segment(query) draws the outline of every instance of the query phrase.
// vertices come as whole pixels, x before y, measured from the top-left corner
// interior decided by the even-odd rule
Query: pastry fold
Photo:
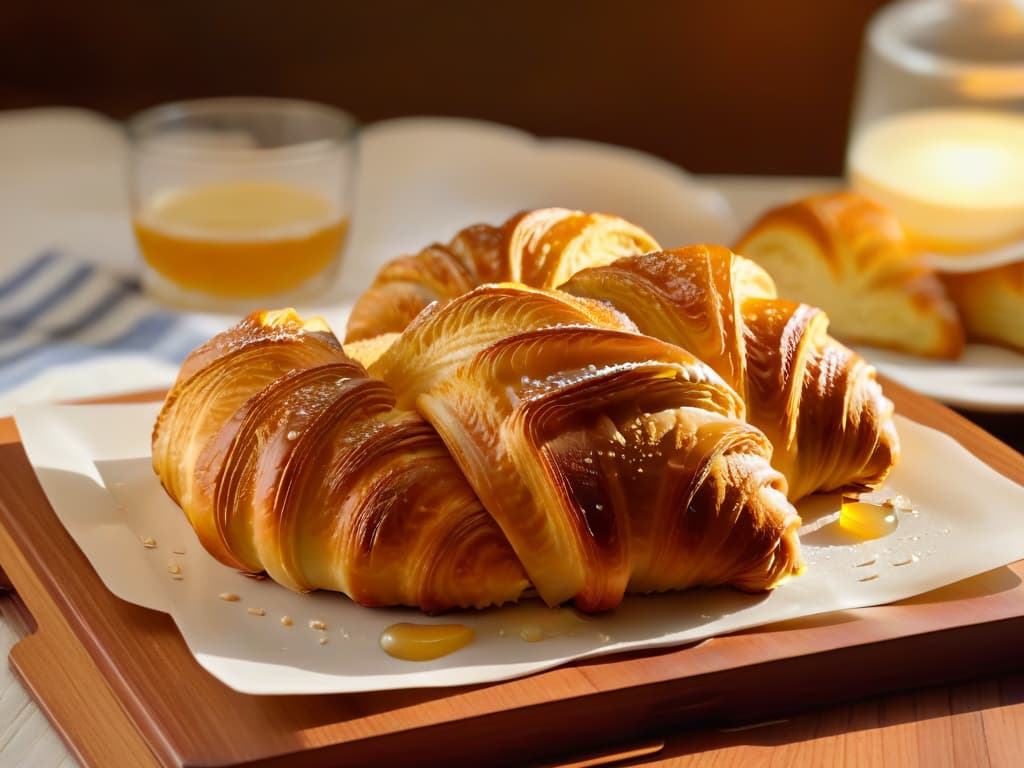
[[[156,422],[153,438],[153,466],[168,493],[183,509],[205,549],[225,564],[246,572],[263,572],[292,590],[334,589],[367,606],[412,605],[432,612],[457,607],[485,607],[519,599],[530,581],[501,530],[482,506],[435,431],[414,411],[395,409],[393,392],[343,353],[340,343],[320,321],[304,322],[291,311],[257,312],[195,352],[186,362]]]
[[[852,493],[880,485],[898,458],[899,444],[893,421],[893,404],[883,393],[872,365],[828,334],[828,316],[816,307],[775,298],[772,280],[761,267],[721,246],[702,245],[623,258],[609,265],[580,271],[560,288],[575,295],[604,299],[631,318],[640,331],[687,348],[716,371],[745,400],[749,422],[763,431],[774,446],[773,465],[786,476],[792,501],[816,491],[842,490]]]
[[[477,224],[463,229],[447,244],[433,244],[414,255],[402,256],[387,263],[355,304],[349,320],[345,340],[346,344],[387,333],[403,331],[422,309],[434,302],[444,303],[482,284],[505,282],[520,283],[539,288],[554,288],[581,268],[612,261],[620,256],[657,249],[657,242],[644,229],[617,216],[558,208],[547,208],[518,213],[500,226]]]

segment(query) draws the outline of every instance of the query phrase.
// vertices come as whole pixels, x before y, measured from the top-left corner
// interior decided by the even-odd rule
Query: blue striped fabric
[[[108,273],[94,266],[75,261],[53,251],[48,251],[5,271],[0,267],[0,392],[20,385],[53,366],[87,361],[115,353],[136,353],[178,365],[189,352],[205,340],[205,335],[185,322],[185,316],[158,307],[141,295],[137,282]]]

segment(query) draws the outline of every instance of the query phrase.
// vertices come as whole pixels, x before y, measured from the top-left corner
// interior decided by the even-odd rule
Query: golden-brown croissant
[[[247,572],[263,571],[292,590],[335,589],[366,605],[415,605],[431,612],[457,606],[480,607],[518,599],[529,581],[502,531],[486,513],[436,433],[416,412],[395,410],[393,394],[385,383],[369,379],[360,365],[346,357],[334,335],[319,321],[302,322],[292,311],[256,313],[189,355],[153,429],[153,467],[171,497],[183,508],[204,547],[221,562]]]
[[[766,434],[774,446],[773,463],[789,480],[789,496],[793,501],[817,490],[861,490],[881,484],[898,456],[898,440],[892,420],[893,407],[876,380],[874,367],[827,334],[828,318],[820,309],[775,298],[771,279],[761,267],[723,247],[702,245],[623,258],[606,266],[579,271],[560,288],[572,294],[606,300],[635,321],[640,331],[686,348],[718,372],[745,400],[748,420]]]
[[[727,249],[705,248],[692,251],[660,252],[653,238],[636,236],[636,228],[618,218],[597,216],[601,237],[591,236],[585,249],[567,251],[571,238],[546,239],[545,287],[551,287],[551,276],[574,275],[558,285],[563,290],[600,299],[632,316],[643,333],[680,345],[711,366],[747,400],[749,420],[768,434],[775,446],[774,463],[788,477],[790,498],[796,500],[813,491],[842,489],[853,492],[881,483],[898,456],[898,441],[892,421],[892,403],[882,395],[873,367],[827,334],[828,318],[820,310],[775,298],[775,285],[766,271],[747,259],[736,259]],[[428,249],[416,257],[392,262],[404,269],[401,284],[384,277],[398,267],[386,266],[370,291],[355,306],[361,315],[348,334],[375,346],[373,356],[352,352],[369,365],[395,337],[384,342],[374,334],[405,329],[389,302],[399,302],[417,286],[439,304],[451,300],[472,281],[467,269],[459,282],[437,286],[434,249]],[[524,258],[518,248],[495,248],[489,240],[479,238],[481,227],[471,227],[455,238],[462,262],[480,261],[491,266],[476,273],[529,275],[536,273],[515,266]],[[490,232],[517,232],[529,222],[544,222],[538,231],[549,234],[554,221],[573,232],[588,215],[555,208],[519,215]],[[409,351],[404,345],[400,351],[382,353],[387,366],[402,365],[403,376],[413,379],[427,374],[417,356],[403,365],[395,360]],[[474,256],[473,243],[490,242]],[[402,292],[387,293],[398,284]],[[629,258],[650,251],[655,255]],[[531,240],[525,235],[510,241]]]
[[[483,284],[512,281],[540,288],[555,288],[580,268],[611,262],[620,256],[657,249],[658,245],[645,230],[616,216],[554,208],[519,213],[500,226],[479,224],[462,229],[447,245],[433,244],[415,255],[399,257],[382,267],[369,289],[357,300],[350,317],[346,333],[346,344],[391,332],[401,332],[424,307],[435,301],[443,303]]]
[[[795,511],[784,502],[785,481],[769,464],[771,448],[763,434],[741,421],[743,402],[713,371],[676,346],[635,332],[624,316],[598,303],[515,285],[484,286],[416,319],[370,370],[399,391],[399,402],[411,400],[440,433],[484,505],[505,531],[540,595],[552,605],[570,598],[584,611],[614,607],[626,590],[646,592],[725,583],[751,590],[765,589],[799,568]]]
[[[258,313],[195,352],[185,365],[154,428],[153,465],[171,496],[184,508],[205,547],[220,560],[242,570],[262,570],[290,588],[340,590],[363,604],[408,604],[431,610],[514,601],[529,584],[552,606],[572,598],[582,611],[611,608],[629,591],[645,592],[725,583],[747,590],[766,590],[801,568],[796,530],[800,520],[785,497],[785,479],[770,466],[771,447],[764,435],[741,420],[743,402],[713,371],[676,346],[637,333],[627,318],[597,302],[516,286],[494,286],[480,289],[420,316],[375,363],[373,378],[317,322],[303,323],[292,313]]]
[[[863,343],[936,358],[955,358],[961,354],[965,336],[962,322],[937,275],[908,244],[898,220],[891,212],[864,196],[848,191],[812,196],[768,211],[736,242],[735,251],[760,263],[774,278],[780,297],[823,308],[828,314],[834,335],[850,343]]]

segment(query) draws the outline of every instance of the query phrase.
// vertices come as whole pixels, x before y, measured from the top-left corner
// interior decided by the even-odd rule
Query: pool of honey
[[[401,622],[390,626],[381,634],[380,646],[390,656],[409,661],[428,661],[447,655],[471,643],[475,637],[472,629],[462,624],[420,624]]]

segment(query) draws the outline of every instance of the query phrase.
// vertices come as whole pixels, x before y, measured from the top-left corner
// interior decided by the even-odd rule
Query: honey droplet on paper
[[[389,656],[408,661],[428,661],[447,655],[469,644],[474,638],[474,631],[465,625],[457,624],[437,624],[423,625],[403,622],[392,625],[384,630],[380,638],[380,646]]]
[[[523,627],[519,633],[522,640],[526,642],[540,642],[546,637],[543,628],[535,624],[531,624]]]
[[[894,531],[898,527],[899,519],[894,507],[858,501],[844,501],[841,508],[839,522],[841,527],[845,530],[861,539],[877,539]]]

